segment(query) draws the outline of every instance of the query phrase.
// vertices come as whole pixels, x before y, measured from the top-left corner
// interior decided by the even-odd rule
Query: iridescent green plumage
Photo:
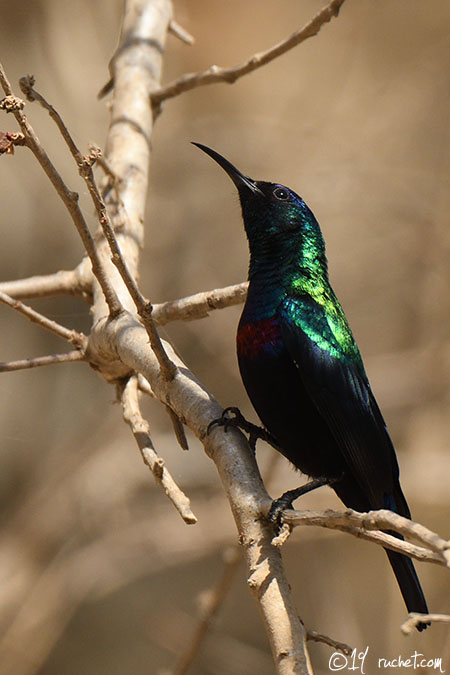
[[[289,300],[284,304],[284,309],[288,315],[306,334],[313,341],[322,349],[328,350],[332,356],[344,360],[349,359],[364,371],[362,360],[357,346],[342,307],[329,283],[324,241],[318,224],[311,212],[303,215],[302,237],[298,253],[298,274],[291,281],[289,291]],[[313,304],[304,302],[304,295],[312,300]]]

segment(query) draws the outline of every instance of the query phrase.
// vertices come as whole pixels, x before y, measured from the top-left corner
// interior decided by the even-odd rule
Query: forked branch
[[[202,72],[187,74],[153,92],[151,98],[154,105],[159,105],[163,101],[200,86],[222,82],[233,83],[241,77],[260,68],[275,59],[319,32],[323,25],[339,14],[340,9],[345,0],[331,0],[316,16],[303,27],[284,40],[278,43],[266,51],[255,54],[245,62],[236,66],[228,68],[220,67],[214,65]]]
[[[366,513],[360,513],[351,509],[340,512],[331,510],[321,511],[284,511],[282,515],[282,522],[290,529],[296,526],[317,526],[340,530],[398,552],[403,553],[418,560],[436,563],[450,568],[450,541],[444,539],[424,526],[388,510],[379,510]],[[419,546],[409,543],[379,530],[392,530],[400,534],[407,539],[418,542]],[[279,540],[274,543],[283,543],[285,537],[282,533]]]

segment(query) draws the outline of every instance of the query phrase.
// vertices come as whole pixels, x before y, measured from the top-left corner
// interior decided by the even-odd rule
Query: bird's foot
[[[278,447],[274,438],[267,430],[250,422],[245,418],[237,407],[230,406],[230,407],[225,408],[220,418],[213,420],[208,426],[207,431],[208,435],[214,426],[223,426],[226,433],[231,428],[237,428],[245,432],[249,435],[249,443],[254,452],[256,448],[256,441],[260,439],[264,440],[278,450]]]
[[[273,501],[268,514],[268,520],[274,524],[279,528],[281,524],[281,516],[283,511],[287,509],[293,509],[293,503],[296,499],[305,494],[325,485],[332,485],[342,478],[334,478],[318,477],[299,487],[288,491]]]

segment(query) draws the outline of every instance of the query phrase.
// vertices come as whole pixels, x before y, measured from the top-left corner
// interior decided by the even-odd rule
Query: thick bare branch
[[[144,298],[137,288],[139,248],[143,241],[143,224],[148,185],[150,154],[150,141],[154,120],[154,112],[149,104],[149,94],[160,86],[163,52],[168,29],[172,18],[172,7],[169,0],[159,0],[151,2],[144,0],[127,0],[122,33],[124,39],[111,63],[111,70],[114,87],[111,122],[106,145],[106,160],[109,171],[117,178],[109,180],[115,190],[106,190],[105,200],[112,215],[112,224],[107,217],[99,220],[113,254],[113,259],[145,325],[153,348],[166,378],[171,380],[175,374],[174,364],[167,357],[153,321],[151,304]],[[181,423],[172,411],[170,415],[177,439],[183,449],[187,449],[187,441]],[[96,317],[101,317],[101,302],[95,302],[93,312]]]
[[[66,353],[50,355],[7,362],[0,362],[0,372],[8,372],[33,368],[61,363],[66,363],[84,361],[85,356],[82,350],[74,350],[73,351]]]
[[[166,494],[187,524],[195,524],[197,519],[190,507],[190,501],[175,482],[165,466],[164,462],[154,449],[150,436],[148,423],[142,416],[139,405],[137,377],[132,376],[122,389],[121,397],[124,419],[130,427],[140,450],[144,461],[153,473],[157,482],[164,490]]]
[[[266,51],[254,55],[244,63],[230,68],[219,67],[214,65],[202,72],[186,74],[173,82],[164,86],[152,93],[152,102],[156,104],[197,87],[220,82],[234,83],[239,78],[263,66],[318,33],[324,24],[330,21],[333,17],[337,16],[342,5],[345,0],[331,0],[310,22],[287,38]]]
[[[172,7],[169,0],[126,0],[122,31],[123,38],[111,63],[111,68],[114,84],[110,126],[106,143],[105,156],[111,171],[121,180],[117,190],[127,215],[125,223],[122,218],[117,198],[110,191],[104,201],[116,211],[113,215],[114,230],[118,224],[123,226],[122,232],[134,238],[138,245],[142,244],[145,207],[147,195],[150,155],[150,140],[153,129],[154,117],[149,102],[149,95],[159,88],[162,68],[162,62],[169,23],[172,17]],[[126,257],[132,276],[137,279],[137,254],[133,257]]]

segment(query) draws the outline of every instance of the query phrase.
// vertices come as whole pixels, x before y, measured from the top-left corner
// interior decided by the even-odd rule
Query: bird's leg
[[[223,426],[226,433],[229,428],[238,428],[249,434],[249,443],[254,452],[256,448],[256,441],[259,439],[263,440],[279,451],[279,447],[274,437],[267,430],[252,423],[245,419],[245,418],[237,407],[230,406],[224,409],[221,417],[214,420],[208,425],[207,431],[208,435],[214,426]]]
[[[299,497],[305,494],[325,485],[331,486],[342,478],[342,475],[337,478],[318,477],[299,487],[298,488],[287,491],[277,499],[273,501],[268,514],[268,520],[273,523],[278,523],[283,510],[293,508],[293,502]]]

